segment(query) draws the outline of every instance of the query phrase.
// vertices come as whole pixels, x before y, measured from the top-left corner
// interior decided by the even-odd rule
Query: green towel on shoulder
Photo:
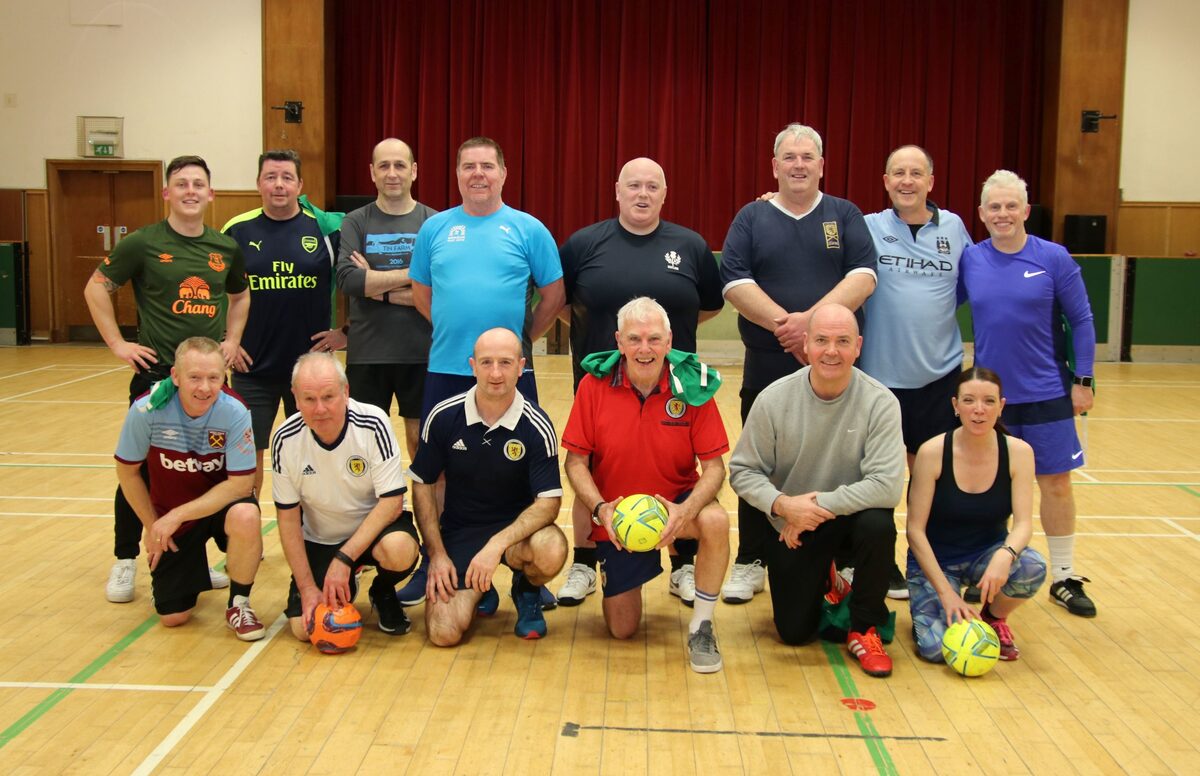
[[[672,349],[667,354],[670,387],[673,396],[692,406],[701,406],[715,395],[721,384],[722,380],[720,373],[715,369],[700,361],[696,354]],[[621,353],[617,350],[595,352],[585,357],[581,363],[581,368],[586,372],[598,378],[606,377],[617,368],[621,359]]]

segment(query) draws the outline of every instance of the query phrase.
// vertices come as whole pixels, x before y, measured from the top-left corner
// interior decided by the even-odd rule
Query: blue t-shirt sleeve
[[[144,411],[145,400],[138,400],[129,409],[118,440],[115,457],[122,462],[133,463],[144,461],[147,457],[151,438],[151,429],[147,412]]]
[[[409,273],[409,279],[427,286],[431,286],[431,260],[430,251],[433,239],[433,234],[437,227],[435,226],[436,220],[431,218],[425,221],[418,231],[410,260]]]
[[[844,216],[844,226],[846,234],[846,249],[843,253],[845,263],[843,269],[845,274],[849,274],[854,269],[869,269],[875,272],[878,262],[878,254],[862,213],[857,208],[849,205]]]
[[[1079,265],[1065,250],[1060,247],[1056,252],[1058,270],[1055,274],[1055,297],[1072,329],[1076,374],[1088,376],[1094,375],[1095,342],[1096,338],[1093,315]]]
[[[531,219],[533,223],[527,237],[526,245],[530,268],[530,272],[536,287],[541,288],[563,278],[563,271],[557,247],[548,229],[535,219]]]
[[[548,441],[539,434],[533,434],[528,443],[532,456],[529,467],[529,479],[530,491],[537,497],[555,497],[563,495],[557,449],[557,440],[552,438]],[[549,418],[544,416],[546,425],[550,426]]]
[[[426,484],[434,484],[445,470],[445,450],[442,439],[444,435],[440,430],[442,424],[438,423],[439,416],[435,415],[427,419],[417,452],[410,467],[410,472],[417,481]]]
[[[728,231],[723,245],[719,276],[722,287],[738,280],[754,280],[750,262],[750,256],[752,249],[752,238],[751,234],[752,220],[750,210],[755,204],[746,206],[737,214]]]
[[[255,471],[257,466],[255,446],[250,412],[239,402],[233,411],[229,426],[229,439],[226,452],[226,472],[242,474]]]

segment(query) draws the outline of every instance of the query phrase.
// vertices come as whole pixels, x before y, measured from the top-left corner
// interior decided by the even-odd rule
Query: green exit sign
[[[94,144],[94,150],[95,156],[113,156],[115,151],[115,145],[111,144]]]

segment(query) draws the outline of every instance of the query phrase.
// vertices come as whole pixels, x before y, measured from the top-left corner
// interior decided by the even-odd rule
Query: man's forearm
[[[226,322],[225,340],[240,345],[248,318],[250,305],[250,294],[247,290],[240,293],[227,295],[229,300]]]
[[[876,286],[876,281],[873,274],[864,272],[858,272],[846,276],[832,289],[814,305],[812,310],[824,304],[835,303],[846,307],[852,311],[858,310],[873,292]]]
[[[365,273],[364,286],[364,296],[376,296],[386,292],[392,292],[402,289],[407,289],[411,287],[411,282],[408,269],[385,270],[366,269]]]
[[[755,283],[742,283],[728,289],[724,297],[738,310],[741,315],[757,325],[773,332],[777,325],[775,320],[786,315],[789,312],[773,300]]]
[[[147,486],[140,473],[141,464],[128,464],[117,462],[117,469],[118,480],[122,493],[144,527],[151,527],[158,517],[154,509]]]
[[[233,502],[251,495],[254,484],[254,474],[228,477],[225,481],[218,483],[201,496],[172,510],[183,521],[196,520],[217,513]]]
[[[528,507],[520,513],[514,521],[495,535],[492,540],[502,543],[504,548],[508,548],[527,538],[537,531],[554,522],[561,505],[561,497],[539,497]]]
[[[115,310],[111,295],[119,289],[118,285],[97,270],[84,288],[84,298],[96,328],[106,345],[111,348],[124,340],[117,322]]]
[[[360,560],[367,549],[386,527],[394,522],[401,512],[403,501],[403,497],[398,495],[380,499],[349,539],[347,539],[343,547],[343,552],[353,559]]]
[[[425,550],[429,556],[441,555],[446,552],[441,538],[435,486],[417,482],[413,482],[413,505]]]

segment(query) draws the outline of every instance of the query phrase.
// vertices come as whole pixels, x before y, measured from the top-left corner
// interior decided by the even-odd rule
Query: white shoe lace
[[[585,566],[581,564],[573,564],[568,571],[566,583],[566,588],[572,588],[577,587],[585,591],[590,585],[590,576],[588,573],[589,569]]]

